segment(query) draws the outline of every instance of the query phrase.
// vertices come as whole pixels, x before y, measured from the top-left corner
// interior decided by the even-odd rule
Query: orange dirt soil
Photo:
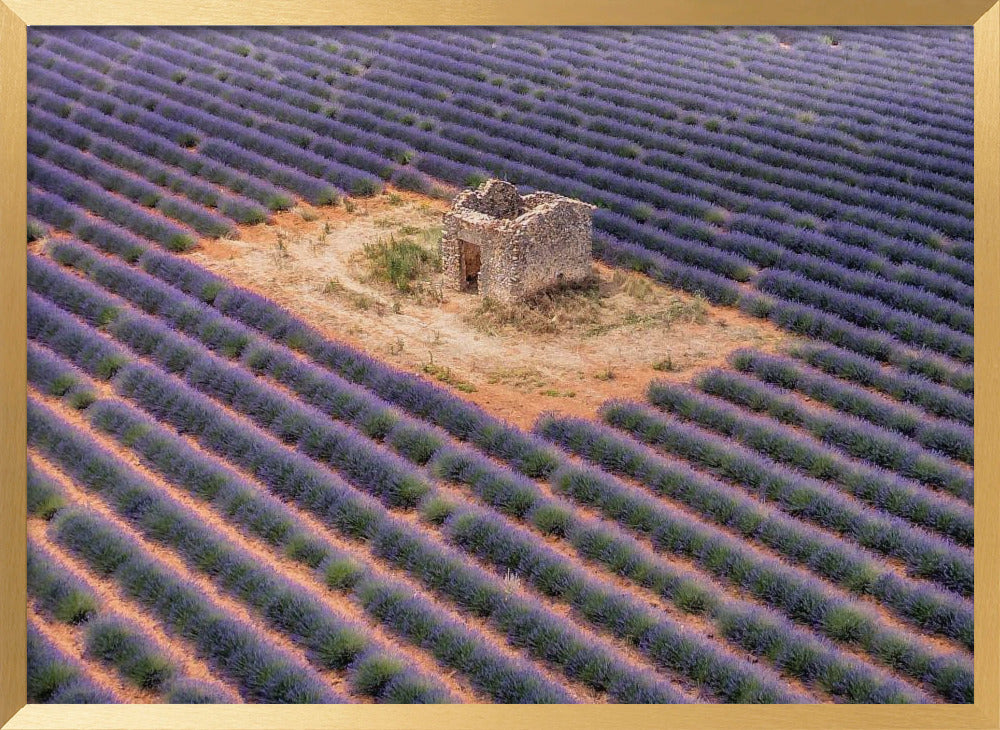
[[[495,321],[476,312],[483,302],[477,294],[444,290],[437,272],[415,282],[416,292],[403,294],[387,283],[373,280],[363,255],[364,244],[407,238],[435,253],[447,201],[406,192],[389,192],[375,197],[350,201],[351,212],[343,205],[316,208],[305,205],[273,215],[270,223],[241,227],[238,239],[202,240],[189,258],[210,270],[280,303],[332,338],[346,342],[401,368],[460,389],[459,395],[526,429],[546,410],[592,418],[598,406],[609,398],[641,398],[650,379],[658,377],[687,381],[694,371],[723,364],[730,351],[748,345],[771,353],[791,337],[773,325],[728,307],[718,307],[634,273],[625,273],[596,263],[597,292],[576,296],[553,308],[551,324],[536,313],[524,312],[532,320],[530,328]],[[667,372],[652,366],[669,361]]]

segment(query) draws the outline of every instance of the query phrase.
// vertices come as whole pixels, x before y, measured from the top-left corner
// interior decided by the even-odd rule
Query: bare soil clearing
[[[641,398],[651,377],[664,377],[687,381],[695,370],[724,364],[727,353],[742,346],[773,352],[791,336],[771,324],[661,285],[644,276],[595,264],[596,283],[588,289],[557,293],[513,310],[491,306],[476,294],[444,290],[439,271],[422,272],[406,293],[373,275],[364,246],[407,239],[436,254],[441,219],[448,201],[393,190],[377,197],[350,201],[348,206],[314,208],[306,205],[273,216],[271,223],[241,227],[239,240],[204,240],[187,256],[210,270],[280,303],[331,337],[349,343],[402,368],[458,389],[463,396],[521,427],[530,427],[539,414],[549,409],[589,418],[608,397]]]

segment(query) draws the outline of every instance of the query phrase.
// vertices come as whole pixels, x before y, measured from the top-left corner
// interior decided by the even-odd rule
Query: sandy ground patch
[[[335,339],[346,341],[399,367],[446,384],[501,417],[528,427],[540,413],[551,410],[589,417],[608,397],[640,398],[647,383],[656,376],[687,381],[696,370],[721,364],[732,349],[749,346],[772,352],[789,336],[769,323],[745,315],[732,308],[717,307],[641,276],[595,264],[596,288],[584,293],[572,293],[521,313],[517,325],[484,311],[479,295],[443,290],[440,275],[431,271],[414,283],[412,292],[403,293],[384,281],[372,280],[364,245],[406,239],[436,252],[442,215],[449,202],[408,193],[391,192],[336,207],[313,208],[305,205],[274,216],[269,224],[242,227],[239,240],[205,240],[188,256],[205,267],[282,304]]]

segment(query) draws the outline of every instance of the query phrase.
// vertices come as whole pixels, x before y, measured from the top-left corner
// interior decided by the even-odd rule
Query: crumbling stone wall
[[[456,290],[473,290],[484,296],[504,302],[519,301],[550,287],[581,282],[591,274],[592,238],[591,205],[550,192],[539,192],[521,196],[514,185],[498,180],[488,180],[476,190],[465,190],[457,196],[451,210],[445,215],[441,254],[446,286]],[[478,262],[478,271],[472,270]]]

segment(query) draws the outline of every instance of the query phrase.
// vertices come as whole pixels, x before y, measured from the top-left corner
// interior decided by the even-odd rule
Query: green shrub
[[[323,569],[324,581],[328,587],[334,590],[344,590],[351,589],[360,580],[364,573],[364,567],[353,559],[348,557],[330,559]]]
[[[351,675],[351,684],[357,693],[368,696],[378,697],[390,682],[405,671],[405,664],[398,658],[377,654],[371,654],[357,661],[352,668]]]

